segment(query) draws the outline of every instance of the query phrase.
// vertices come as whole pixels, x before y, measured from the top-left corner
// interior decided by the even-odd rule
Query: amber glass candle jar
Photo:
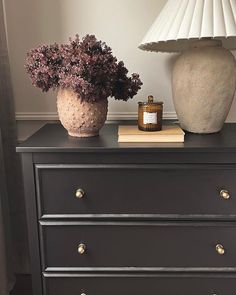
[[[138,119],[138,124],[139,130],[146,131],[158,131],[162,130],[162,126],[163,106],[163,102],[154,102],[154,100],[153,96],[149,96],[147,102],[139,102]]]

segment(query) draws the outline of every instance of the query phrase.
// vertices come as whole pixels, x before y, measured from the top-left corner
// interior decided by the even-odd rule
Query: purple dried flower
[[[26,64],[26,70],[30,77],[33,85],[40,88],[44,91],[48,91],[50,89],[56,89],[59,85],[59,78],[58,73],[62,63],[62,59],[59,46],[56,44],[48,46],[43,45],[31,50],[27,55]]]
[[[125,101],[137,94],[142,84],[138,74],[134,74],[130,77],[127,76],[128,71],[125,67],[123,62],[118,63],[116,57],[113,56],[111,48],[107,46],[104,42],[98,41],[94,35],[86,35],[81,42],[77,34],[74,39],[69,39],[69,43],[60,45],[56,44],[47,46],[47,45],[40,46],[32,50],[27,54],[26,65],[26,69],[31,79],[33,85],[40,88],[44,91],[51,89],[55,90],[59,87],[64,88],[69,88],[76,92],[81,98],[90,101],[96,101],[105,99],[112,95],[116,99]]]

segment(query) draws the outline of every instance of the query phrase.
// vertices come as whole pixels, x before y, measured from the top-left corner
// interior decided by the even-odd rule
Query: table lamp
[[[169,0],[147,33],[139,47],[143,50],[159,52],[181,52],[174,64],[172,72],[172,89],[175,108],[181,126],[184,130],[195,133],[215,133],[221,130],[226,119],[233,101],[236,85],[236,62],[234,56],[229,50],[236,49],[236,0]]]

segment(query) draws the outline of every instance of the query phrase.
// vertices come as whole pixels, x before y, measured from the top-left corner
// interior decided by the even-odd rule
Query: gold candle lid
[[[146,105],[151,105],[149,104],[154,105],[163,105],[163,102],[154,102],[154,97],[151,95],[148,96],[148,101],[142,102],[137,103],[141,106]]]

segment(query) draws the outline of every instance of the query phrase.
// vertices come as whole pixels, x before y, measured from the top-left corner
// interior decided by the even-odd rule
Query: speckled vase
[[[99,135],[99,131],[103,126],[106,120],[108,108],[108,101],[107,99],[97,102],[88,102],[80,99],[76,93],[71,90],[67,89],[59,89],[57,97],[57,106],[59,118],[62,124],[67,131],[70,136],[77,137],[93,137]]]

